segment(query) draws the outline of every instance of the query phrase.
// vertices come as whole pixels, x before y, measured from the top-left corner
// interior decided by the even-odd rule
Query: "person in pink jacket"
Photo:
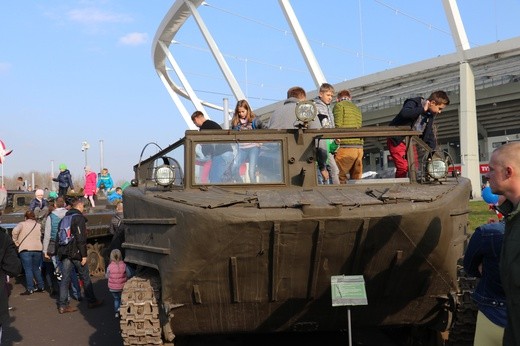
[[[88,199],[90,202],[92,207],[95,207],[94,195],[95,195],[97,187],[97,176],[95,172],[91,171],[90,167],[89,166],[85,166],[84,171],[85,169],[85,178],[84,193],[84,197]]]
[[[109,264],[105,275],[108,280],[108,287],[114,299],[115,318],[119,318],[120,314],[119,313],[121,302],[121,298],[123,287],[130,275],[130,273],[126,265],[122,259],[122,255],[120,249],[113,249],[110,254],[110,264]]]

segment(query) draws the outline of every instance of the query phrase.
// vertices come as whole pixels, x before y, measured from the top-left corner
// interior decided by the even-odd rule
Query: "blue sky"
[[[82,175],[85,158],[80,145],[85,140],[91,145],[87,153],[88,162],[96,172],[100,167],[100,140],[103,140],[103,165],[107,167],[115,180],[130,180],[133,176],[132,169],[146,143],[155,142],[163,148],[181,138],[187,127],[154,70],[150,46],[157,30],[174,1],[156,0],[152,1],[72,0],[34,1],[0,1],[0,117],[2,124],[0,138],[13,153],[6,158],[3,168],[6,177],[32,171],[49,172],[53,161],[56,174],[59,163],[66,163],[74,176]],[[323,2],[292,0],[293,7],[329,82],[336,83],[402,65],[454,52],[454,46],[440,0],[407,1],[391,0],[343,0]],[[199,10],[254,109],[284,98],[287,87],[300,84],[307,90],[315,89],[276,0],[248,1],[213,0]],[[176,37],[173,53],[190,82],[201,98],[219,104],[227,97],[232,108],[235,102],[211,57],[196,26],[190,19]],[[459,0],[459,6],[471,47],[519,36],[518,14],[520,10],[520,0]],[[208,114],[217,121],[222,121],[222,115],[209,110]],[[195,110],[190,103],[185,102],[189,112]]]

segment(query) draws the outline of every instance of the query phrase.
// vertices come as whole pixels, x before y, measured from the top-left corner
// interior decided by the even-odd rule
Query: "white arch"
[[[224,107],[199,99],[171,53],[171,45],[176,34],[189,17],[193,16],[217,63],[237,100],[246,98],[225,60],[216,43],[203,21],[196,8],[205,2],[201,0],[177,0],[174,4],[161,23],[152,44],[152,53],[155,69],[171,97],[181,113],[181,115],[190,129],[196,128],[192,122],[189,113],[180,100],[179,96],[183,97],[191,101],[196,109],[204,112],[204,106],[215,109],[224,111]],[[179,79],[182,87],[176,84],[169,75],[166,61],[168,61],[173,70]]]

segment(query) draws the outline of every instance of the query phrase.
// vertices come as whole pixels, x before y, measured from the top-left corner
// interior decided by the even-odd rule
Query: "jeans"
[[[114,299],[114,310],[116,313],[119,312],[120,308],[121,302],[122,291],[111,291],[111,293]]]
[[[79,301],[81,297],[81,288],[79,282],[78,276],[75,269],[73,269],[70,274],[70,278],[71,282],[70,284],[70,288],[72,295],[73,298]],[[59,268],[58,269],[61,273],[63,272],[62,263],[58,258],[57,256],[53,256],[52,258],[55,268]],[[60,290],[61,285],[59,282],[58,285],[58,293]]]
[[[58,196],[63,197],[65,198],[67,194],[68,190],[69,187],[59,187],[58,194]]]
[[[49,260],[50,261],[43,261],[43,266],[45,274],[44,277],[45,282],[49,288],[52,292],[58,292],[59,290],[58,281],[55,276],[54,274],[54,270],[55,268],[53,262]]]
[[[233,179],[237,182],[241,183],[243,181],[240,175],[240,167],[244,162],[248,161],[249,165],[248,173],[249,177],[249,183],[256,183],[256,167],[259,150],[258,145],[253,147],[245,148],[239,148],[238,151],[237,156],[234,161],[232,171]]]
[[[209,179],[210,183],[214,183],[229,182],[231,179],[230,174],[231,166],[233,162],[233,152],[230,150],[218,155],[212,157],[212,162],[209,174]]]
[[[340,184],[339,177],[339,172],[340,172],[333,154],[329,153],[328,154],[328,162],[327,166],[329,171],[329,183],[332,184]]]
[[[68,258],[63,258],[61,262],[62,266],[62,279],[60,283],[60,291],[58,303],[58,307],[66,307],[68,304],[68,288],[71,281],[71,274],[75,267],[79,275],[81,280],[83,280],[84,286],[85,295],[89,303],[93,303],[97,301],[97,299],[94,293],[92,282],[91,283],[88,266],[86,263],[83,267],[80,260],[72,260]]]
[[[38,289],[44,289],[44,284],[40,267],[42,252],[40,251],[22,251],[19,255],[25,272],[26,284],[26,289],[29,291],[35,291],[34,280],[36,280],[37,285]]]

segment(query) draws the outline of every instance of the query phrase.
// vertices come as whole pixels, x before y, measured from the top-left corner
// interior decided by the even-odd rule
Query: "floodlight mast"
[[[82,144],[81,149],[83,153],[84,151],[85,159],[85,168],[88,164],[88,161],[87,152],[90,147],[90,145],[87,141],[83,141]]]

